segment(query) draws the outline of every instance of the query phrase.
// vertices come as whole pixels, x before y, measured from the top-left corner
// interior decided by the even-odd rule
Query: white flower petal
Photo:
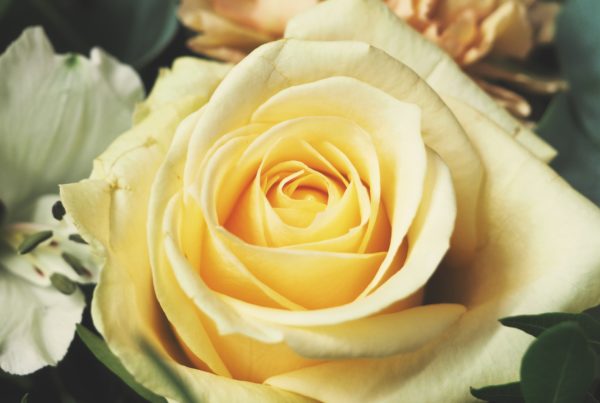
[[[31,373],[47,365],[54,365],[63,358],[74,335],[75,325],[80,321],[85,302],[82,294],[78,289],[73,295],[65,295],[50,287],[35,286],[18,276],[14,275],[6,270],[0,270],[0,307],[2,307],[2,319],[0,323],[0,368],[7,372],[20,375]]]
[[[77,181],[90,173],[93,159],[119,134],[130,126],[134,104],[143,97],[142,83],[133,69],[121,64],[97,48],[93,50],[90,59],[77,55],[55,55],[52,47],[41,28],[29,28],[0,58],[0,175],[0,197],[8,207],[9,219],[24,218],[28,202],[41,194],[58,192],[58,183]]]

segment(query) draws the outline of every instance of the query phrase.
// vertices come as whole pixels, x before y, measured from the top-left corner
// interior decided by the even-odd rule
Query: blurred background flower
[[[529,118],[532,113],[532,108],[528,99],[528,94],[545,95],[552,94],[565,88],[565,82],[559,78],[557,69],[548,69],[547,62],[538,60],[540,55],[536,51],[552,43],[554,35],[554,20],[560,4],[534,0],[386,0],[387,5],[398,16],[404,19],[415,29],[449,53],[495,100],[516,116],[523,119]],[[266,42],[282,38],[288,19],[316,4],[320,0],[182,0],[178,13],[183,24],[192,30],[201,33],[188,40],[188,46],[195,52],[217,59],[233,62],[237,62],[256,47]]]

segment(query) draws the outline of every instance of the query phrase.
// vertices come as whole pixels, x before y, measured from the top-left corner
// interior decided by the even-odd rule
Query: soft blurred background
[[[99,46],[121,61],[134,67],[142,77],[147,89],[151,87],[160,66],[168,66],[175,57],[192,53],[186,49],[186,34],[177,19],[176,12],[178,2],[174,0],[0,0],[0,53],[4,51],[10,43],[16,39],[26,27],[36,25],[42,26],[53,45],[57,53],[77,52],[88,56],[92,47]]]

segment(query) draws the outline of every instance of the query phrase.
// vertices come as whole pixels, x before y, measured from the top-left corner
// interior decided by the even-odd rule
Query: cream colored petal
[[[431,290],[440,300],[462,302],[467,305],[468,310],[442,340],[413,353],[382,359],[348,363],[330,363],[269,379],[270,384],[328,402],[398,401],[464,402],[473,400],[468,388],[518,380],[520,358],[531,341],[531,337],[513,329],[504,328],[497,322],[498,318],[512,315],[552,311],[576,312],[600,303],[600,213],[597,207],[577,193],[550,169],[513,141],[485,116],[460,102],[447,100],[462,120],[469,123],[466,131],[482,156],[488,175],[483,194],[486,246],[482,248],[473,264],[453,272],[449,271],[435,281]],[[435,389],[431,387],[432,379],[437,380]]]
[[[215,62],[189,57],[182,57],[175,60],[170,69],[164,68],[160,70],[157,80],[148,97],[136,107],[134,119],[137,124],[150,114],[173,102],[180,103],[188,101],[202,105],[208,101],[209,97],[231,68],[230,64]]]
[[[455,97],[477,109],[502,127],[506,133],[516,137],[526,145],[536,144],[532,151],[543,160],[550,160],[556,154],[554,150],[533,133],[525,128],[496,103],[468,77],[462,72],[460,67],[447,55],[435,45],[424,38],[396,16],[377,0],[329,0],[292,19],[288,24],[285,37],[303,39],[326,41],[337,40],[357,40],[366,42],[385,51],[411,68],[439,93]]]
[[[198,368],[208,369],[221,376],[230,376],[229,372],[216,351],[202,324],[202,320],[194,306],[179,285],[168,263],[167,258],[160,244],[155,243],[157,238],[162,239],[162,235],[165,231],[159,214],[153,211],[155,204],[164,210],[164,206],[160,205],[163,200],[155,194],[154,198],[150,200],[148,229],[149,239],[150,266],[152,267],[152,275],[155,286],[156,297],[166,317],[173,326],[180,340],[189,350],[188,356],[195,358],[201,362],[194,362]],[[193,127],[201,113],[199,110],[191,115],[179,125],[176,135],[167,158],[163,163],[163,168],[159,173],[153,186],[161,190],[158,195],[168,195],[177,190],[180,181],[174,180],[172,176],[166,176],[163,172],[171,172],[177,165],[181,165],[181,161],[175,161],[171,155],[184,153]],[[165,177],[172,181],[164,182]],[[195,216],[190,214],[189,220]],[[172,199],[177,203],[177,199]]]
[[[356,321],[328,327],[298,328],[288,327],[284,329],[286,342],[301,355],[306,357],[331,359],[372,358],[388,357],[392,355],[416,350],[439,337],[465,313],[465,306],[458,304],[435,304],[420,306],[403,310],[396,313],[379,315]]]

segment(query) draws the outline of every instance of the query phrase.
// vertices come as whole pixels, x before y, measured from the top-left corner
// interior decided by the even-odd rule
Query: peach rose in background
[[[201,34],[189,40],[188,45],[192,50],[216,59],[237,63],[254,49],[264,43],[278,39],[282,37],[287,23],[291,18],[308,8],[317,5],[320,0],[183,0],[179,9],[179,15],[183,24],[193,30],[201,32]]]
[[[520,58],[525,57],[529,52],[533,43],[533,36],[532,27],[527,14],[528,5],[534,1],[516,0],[449,0],[445,1],[435,0],[388,0],[386,2],[393,12],[408,22],[426,37],[436,43],[456,60],[460,65],[469,65],[481,59],[493,51],[499,55]]]
[[[545,163],[554,151],[491,100],[445,53],[401,22],[378,0],[329,0],[288,21],[284,39],[261,46],[235,66],[186,58],[178,59],[170,72],[163,72],[150,95],[136,115],[137,123],[96,160],[90,179],[61,187],[61,198],[85,239],[104,253],[106,261],[93,301],[93,320],[111,348],[137,380],[156,393],[181,401],[182,397],[155,369],[139,345],[140,337],[150,342],[185,382],[198,401],[300,402],[315,399],[328,402],[381,401],[465,402],[470,399],[469,387],[512,381],[518,377],[519,360],[531,340],[524,334],[499,326],[497,318],[522,313],[579,310],[600,303],[600,211],[561,180]]]
[[[396,15],[404,19],[414,28],[447,52],[501,105],[518,117],[527,118],[531,112],[531,107],[525,98],[499,82],[507,83],[532,93],[551,94],[565,88],[565,84],[559,78],[539,77],[494,63],[486,63],[488,56],[503,58],[524,59],[534,46],[551,42],[553,37],[554,18],[559,9],[559,5],[533,0],[386,0],[385,2]],[[179,10],[180,19],[185,26],[201,34],[189,40],[188,45],[194,51],[219,60],[237,62],[259,45],[282,37],[287,21],[299,13],[319,3],[319,0],[183,0]]]

